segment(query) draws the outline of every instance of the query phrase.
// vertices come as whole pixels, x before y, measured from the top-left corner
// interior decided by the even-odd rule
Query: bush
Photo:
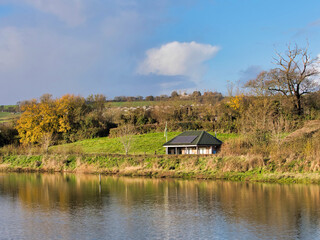
[[[13,144],[19,143],[18,142],[18,133],[16,129],[10,124],[2,124],[4,125],[0,125],[0,147],[2,147],[6,145]]]
[[[168,125],[168,131],[173,132],[181,132],[191,130],[200,130],[211,131],[215,130],[215,126],[213,122],[212,122],[211,122],[189,121],[191,122],[168,122],[167,127]],[[158,123],[156,124],[147,124],[143,125],[135,126],[135,134],[142,134],[158,132],[163,132],[165,128],[165,123],[160,124]],[[114,128],[110,129],[109,133],[109,137],[113,138],[119,136],[120,130],[121,132],[121,127],[117,127],[119,128]]]

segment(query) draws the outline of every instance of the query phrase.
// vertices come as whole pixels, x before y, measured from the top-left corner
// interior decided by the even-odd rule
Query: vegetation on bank
[[[290,134],[282,134],[277,141],[273,141],[266,146],[263,141],[259,144],[252,144],[257,140],[247,136],[232,134],[218,134],[218,138],[224,141],[220,154],[215,155],[162,155],[163,151],[162,144],[166,141],[162,133],[152,133],[134,136],[131,150],[129,155],[114,153],[125,152],[118,138],[103,138],[91,139],[69,144],[51,147],[48,152],[40,147],[16,147],[8,146],[0,149],[0,169],[4,171],[63,171],[92,173],[113,174],[131,176],[166,177],[220,179],[239,181],[283,182],[290,183],[298,182],[305,183],[320,183],[320,121],[311,121],[306,123],[304,127]],[[172,132],[168,134],[169,138],[176,136],[180,132]]]
[[[279,142],[267,145],[261,144],[253,144],[250,136],[246,137],[233,134],[221,134],[217,136],[225,140],[220,153],[216,155],[161,155],[161,150],[154,155],[154,149],[160,149],[164,140],[163,133],[153,133],[135,136],[133,147],[130,153],[136,151],[135,155],[113,154],[111,152],[123,151],[118,138],[102,138],[87,140],[81,142],[57,146],[50,148],[48,153],[40,148],[2,148],[0,152],[0,168],[4,171],[64,171],[94,173],[113,174],[133,176],[165,177],[200,178],[247,181],[320,183],[320,121],[310,121],[302,128],[288,135],[282,135]],[[179,133],[169,133],[170,138]],[[106,154],[108,147],[110,152]]]
[[[284,163],[278,160],[254,156],[231,156],[227,157],[217,156],[188,156],[146,155],[92,155],[88,154],[82,155],[71,154],[73,155],[50,154],[48,155],[13,155],[0,157],[0,170],[5,171],[16,171],[61,172],[92,173],[111,174],[125,176],[164,177],[185,178],[220,179],[228,180],[241,181],[279,182],[284,183],[320,183],[320,166],[319,161],[315,164],[301,159],[291,160]]]

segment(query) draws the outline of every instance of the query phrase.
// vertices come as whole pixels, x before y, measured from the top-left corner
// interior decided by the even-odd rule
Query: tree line
[[[106,99],[104,95],[91,95],[86,99],[80,96],[70,95],[69,94],[65,95],[60,98],[53,99],[50,94],[44,94],[39,100],[33,99],[29,101],[20,102],[20,108],[23,113],[16,123],[14,128],[17,130],[19,138],[21,144],[43,144],[48,146],[52,143],[65,142],[73,142],[82,139],[107,136],[110,128],[112,125],[104,115],[103,113],[105,106]]]
[[[124,102],[145,101],[170,101],[179,99],[184,100],[189,100],[202,99],[210,98],[210,96],[214,95],[218,95],[222,98],[222,94],[218,92],[214,92],[209,90],[204,91],[202,95],[201,91],[196,90],[189,94],[184,91],[181,91],[173,90],[170,95],[164,94],[157,96],[149,95],[145,97],[141,96],[135,96],[137,97],[131,96],[115,96],[113,100],[108,100],[108,102]]]

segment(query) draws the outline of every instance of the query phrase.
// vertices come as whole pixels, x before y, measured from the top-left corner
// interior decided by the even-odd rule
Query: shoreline
[[[313,183],[320,184],[320,175],[319,171],[303,171],[302,166],[306,163],[301,161],[280,164],[276,161],[269,159],[264,159],[260,156],[206,156],[174,155],[170,156],[166,155],[124,155],[116,154],[112,155],[92,154],[78,155],[49,154],[45,155],[14,155],[0,156],[0,172],[33,172],[46,173],[63,172],[111,175],[137,177],[164,178],[201,179],[258,182],[281,183]]]

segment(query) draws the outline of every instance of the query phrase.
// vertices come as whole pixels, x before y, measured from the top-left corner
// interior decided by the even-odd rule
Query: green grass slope
[[[74,143],[55,146],[50,149],[51,151],[56,152],[70,152],[97,153],[102,153],[123,154],[125,153],[123,145],[119,138],[111,138],[106,137],[102,138],[98,138],[85,140]],[[165,149],[161,146],[167,141],[162,132],[160,133],[152,133],[137,135],[132,136],[131,148],[129,152],[131,154],[154,154],[155,152],[158,154],[165,154]],[[226,139],[238,137],[236,134],[218,134],[217,138],[224,142]],[[169,140],[181,133],[179,132],[168,132],[168,140]]]
[[[8,122],[17,118],[21,115],[19,114],[15,114],[8,112],[0,112],[0,123]]]

